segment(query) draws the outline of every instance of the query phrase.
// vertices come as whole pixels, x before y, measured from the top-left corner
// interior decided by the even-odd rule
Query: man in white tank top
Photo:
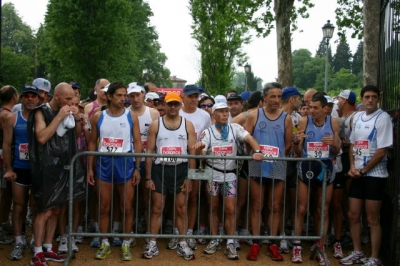
[[[188,195],[192,189],[192,182],[187,178],[188,168],[193,169],[196,167],[194,159],[168,157],[168,154],[179,155],[185,155],[189,154],[194,155],[195,133],[193,124],[189,121],[178,114],[182,104],[180,95],[171,91],[165,98],[165,106],[166,114],[151,123],[148,132],[147,154],[163,154],[167,157],[156,157],[154,162],[152,157],[146,157],[146,187],[151,190],[152,202],[150,225],[150,234],[158,234],[162,221],[162,215],[165,204],[167,194],[172,194],[174,197],[176,213],[175,224],[179,234],[185,234],[187,218],[186,203]],[[187,260],[194,260],[195,256],[192,250],[188,245],[185,238],[181,238],[177,246],[177,254]],[[141,257],[150,259],[159,254],[156,238],[152,238],[145,247]]]
[[[156,109],[146,106],[144,100],[145,95],[144,88],[140,86],[135,83],[131,83],[128,87],[127,92],[131,103],[130,110],[134,112],[138,116],[140,132],[143,153],[146,153],[147,143],[147,135],[148,129],[152,121],[157,120],[160,116],[159,112]],[[144,178],[142,178],[140,183],[141,187],[141,192],[144,192],[139,199],[139,206],[144,206],[143,210],[145,214],[139,213],[137,214],[141,216],[143,215],[145,216],[138,220],[141,224],[144,218],[148,226],[148,217],[149,195],[149,191],[146,187],[146,183]],[[144,163],[145,159],[143,157],[140,166],[141,170],[140,172],[141,176],[145,177],[145,167]],[[141,225],[137,224],[138,230]],[[148,229],[147,225],[145,228]]]

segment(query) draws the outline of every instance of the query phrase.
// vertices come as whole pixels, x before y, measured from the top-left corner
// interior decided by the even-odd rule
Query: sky
[[[188,9],[189,4],[189,0],[147,0],[153,12],[151,23],[156,28],[161,46],[161,52],[165,53],[168,58],[165,66],[170,69],[171,75],[186,80],[188,84],[193,84],[199,79],[200,67],[199,54],[196,49],[196,42],[191,36],[192,28],[191,30],[192,19]],[[337,6],[337,0],[314,0],[315,6],[309,10],[310,17],[307,19],[301,19],[298,23],[298,30],[292,34],[292,51],[300,49],[307,49],[314,55],[322,38],[322,27],[329,19],[334,26],[335,24],[335,10]],[[277,77],[277,50],[275,29],[273,29],[271,34],[265,38],[257,38],[253,33],[253,39],[251,43],[243,47],[249,58],[248,62],[251,66],[254,75],[261,78],[264,83],[271,81],[275,81]],[[47,8],[48,0],[3,0],[3,3],[8,2],[12,2],[22,20],[34,30],[38,29],[41,23],[44,23],[44,18]],[[359,40],[352,39],[348,35],[348,41],[352,54],[356,51]],[[330,42],[332,51],[335,54],[338,38],[336,25],[334,35]],[[244,72],[243,66],[238,66],[236,70]]]

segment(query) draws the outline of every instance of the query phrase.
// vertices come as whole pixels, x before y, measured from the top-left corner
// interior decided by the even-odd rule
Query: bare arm
[[[138,154],[142,153],[142,145],[140,133],[139,123],[137,115],[131,111],[130,112],[130,113],[132,117],[134,127],[133,128],[133,134],[134,152]],[[139,168],[140,170],[141,157],[136,155],[135,160],[136,166],[135,170],[133,174],[132,183],[133,185],[137,185],[140,181],[141,178]]]
[[[301,155],[302,151],[302,148],[304,144],[304,139],[308,136],[304,134],[307,122],[307,117],[302,117],[299,121],[298,125],[298,129],[297,134],[296,134],[294,139],[293,140],[293,148],[294,150],[297,155]]]
[[[158,120],[154,120],[150,125],[148,129],[147,144],[146,154],[153,154],[154,152],[156,141],[156,137],[158,129]],[[145,158],[146,178],[146,188],[153,190],[155,190],[155,187],[154,183],[151,179],[152,158],[151,157],[147,157]]]
[[[92,128],[91,131],[88,136],[89,136],[87,143],[88,145],[88,151],[96,151],[96,147],[98,135],[97,121],[98,121],[100,114],[100,112],[93,115],[90,119],[90,123],[92,124]],[[94,183],[95,183],[93,170],[95,166],[94,157],[95,156],[88,156],[88,165],[87,176],[87,180],[90,185],[94,185]]]
[[[289,154],[290,150],[291,152],[292,144],[293,124],[292,121],[290,114],[288,114],[286,115],[285,124],[285,134],[284,138],[285,142],[285,155]]]
[[[13,135],[13,129],[16,118],[17,113],[10,114],[3,124],[3,159],[5,174],[4,173],[4,178],[9,181],[15,180],[17,176],[13,170],[12,166],[11,155],[11,150]]]

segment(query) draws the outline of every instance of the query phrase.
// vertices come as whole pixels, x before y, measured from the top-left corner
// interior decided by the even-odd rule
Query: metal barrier
[[[135,228],[136,233],[89,233],[86,219],[84,233],[72,232],[73,224],[73,198],[69,196],[68,221],[68,256],[63,265],[68,265],[71,259],[75,257],[72,248],[72,238],[77,236],[88,237],[109,237],[162,238],[223,239],[230,239],[245,240],[250,238],[254,240],[320,240],[320,245],[324,245],[325,238],[324,231],[324,218],[327,176],[324,163],[320,160],[307,158],[267,158],[263,161],[278,161],[299,162],[303,161],[312,162],[316,162],[321,165],[323,175],[322,184],[322,198],[320,224],[318,234],[310,235],[308,231],[310,222],[307,214],[310,214],[310,195],[311,189],[308,190],[308,201],[305,224],[306,226],[306,235],[298,236],[289,235],[279,236],[280,235],[270,236],[261,235],[255,236],[233,235],[204,235],[194,234],[190,235],[182,234],[165,234],[163,226],[163,216],[161,223],[160,234],[137,233],[138,225],[136,221]],[[82,152],[77,154],[72,158],[70,166],[70,174],[69,195],[73,195],[73,188],[74,162],[82,156],[101,156],[124,157],[133,157],[138,156],[142,157],[161,158],[166,155],[146,154],[122,153],[86,152]],[[201,180],[205,180],[209,173],[203,169],[188,170],[188,179]],[[221,156],[189,155],[169,155],[168,158],[197,159],[221,159]],[[136,188],[134,201],[137,203],[134,206],[136,217],[134,220],[138,221],[137,217],[139,209],[139,194],[140,184]],[[247,224],[249,224],[250,190],[250,178],[247,178],[247,196]],[[286,183],[285,185],[282,208],[283,212],[282,226],[285,228],[286,216],[285,212],[286,206]],[[199,186],[198,196],[197,229],[200,225],[200,203],[202,199],[201,186]],[[239,162],[246,160],[252,160],[251,156],[229,156],[228,160],[236,160]],[[311,253],[310,259],[314,258],[317,252],[321,253],[325,260],[328,260],[326,252],[317,247],[314,253]],[[151,196],[149,196],[148,217],[147,227],[149,229],[151,204]],[[88,186],[86,189],[86,200],[85,213],[88,214]],[[298,187],[296,184],[296,193],[295,216],[297,216],[297,203]],[[111,197],[111,208],[109,212],[111,217],[110,222],[112,226],[112,215],[113,197]],[[222,206],[222,210],[225,210],[225,197],[223,197]],[[223,211],[221,223],[224,225],[225,215]],[[239,179],[239,169],[235,168],[236,175]],[[173,220],[175,223],[175,205],[174,203]],[[175,204],[176,196],[176,192],[173,199]],[[188,203],[188,197],[186,197],[186,207]],[[259,229],[261,226],[261,222],[259,218]],[[264,217],[260,212],[259,217]],[[238,226],[235,221],[235,229]],[[212,206],[209,212],[212,213]],[[226,168],[224,171],[226,177]],[[235,216],[237,211],[235,207]],[[162,205],[166,208],[166,204]],[[206,221],[209,221],[207,216]]]

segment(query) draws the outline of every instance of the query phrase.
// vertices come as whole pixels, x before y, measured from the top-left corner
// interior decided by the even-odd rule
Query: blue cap
[[[79,83],[77,82],[75,82],[73,81],[69,83],[72,87],[74,89],[80,89],[81,88]]]
[[[189,95],[196,94],[200,94],[200,92],[199,88],[195,85],[186,85],[183,89],[183,94]]]
[[[245,91],[240,94],[240,95],[244,101],[248,101],[250,96],[251,91],[250,93],[250,91]]]
[[[205,92],[205,88],[201,85],[199,85],[198,88],[201,92]]]
[[[29,84],[30,85],[26,85],[22,88],[21,95],[26,93],[30,93],[39,94],[39,90],[36,86]]]
[[[354,105],[356,101],[356,95],[353,91],[349,90],[344,90],[337,96],[343,98],[349,101],[350,104]]]
[[[282,94],[281,98],[284,99],[288,98],[292,96],[297,96],[295,95],[303,96],[299,91],[297,88],[293,87],[287,87],[282,90]]]

